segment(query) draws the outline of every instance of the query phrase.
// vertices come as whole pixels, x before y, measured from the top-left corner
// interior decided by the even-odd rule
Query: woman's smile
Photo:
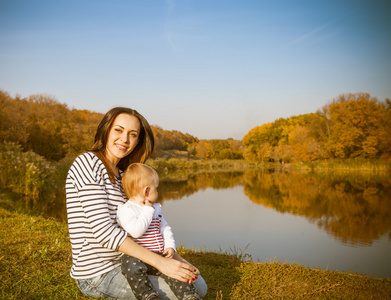
[[[122,150],[126,151],[128,148],[128,147],[118,144],[114,144],[121,150]]]

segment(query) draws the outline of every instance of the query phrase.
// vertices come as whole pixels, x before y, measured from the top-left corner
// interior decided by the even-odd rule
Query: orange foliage
[[[391,157],[391,102],[388,98],[384,103],[364,93],[353,94],[341,95],[338,100],[334,100],[315,114],[310,114],[295,116],[285,119],[281,118],[272,123],[267,123],[252,129],[244,136],[243,141],[246,159],[256,161],[267,161],[272,160],[276,162],[303,161],[310,161],[327,158],[352,158],[356,157],[367,158]]]

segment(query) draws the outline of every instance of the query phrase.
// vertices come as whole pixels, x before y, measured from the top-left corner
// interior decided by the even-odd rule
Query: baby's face
[[[159,184],[159,180],[157,177],[155,181],[154,179],[149,186],[150,187],[148,199],[151,202],[155,203],[157,201],[158,197],[158,189],[157,191]]]

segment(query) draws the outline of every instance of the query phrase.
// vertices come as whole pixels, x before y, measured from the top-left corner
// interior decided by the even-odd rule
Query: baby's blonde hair
[[[129,199],[137,195],[142,194],[145,187],[149,186],[155,182],[155,180],[158,180],[158,175],[156,171],[152,168],[144,164],[140,163],[133,163],[128,166],[123,175],[122,179],[122,183],[124,190],[126,194]]]

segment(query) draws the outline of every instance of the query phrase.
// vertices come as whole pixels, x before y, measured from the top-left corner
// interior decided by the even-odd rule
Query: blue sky
[[[177,130],[204,139],[242,138],[251,128],[280,118],[314,112],[342,93],[367,92],[382,101],[391,96],[391,1],[369,0],[313,0],[307,1],[251,0],[194,0],[96,1],[0,0],[0,89],[16,96],[27,97],[34,94],[46,94],[71,108],[86,109],[103,113],[115,106],[126,106],[138,110],[152,124],[168,130]]]

